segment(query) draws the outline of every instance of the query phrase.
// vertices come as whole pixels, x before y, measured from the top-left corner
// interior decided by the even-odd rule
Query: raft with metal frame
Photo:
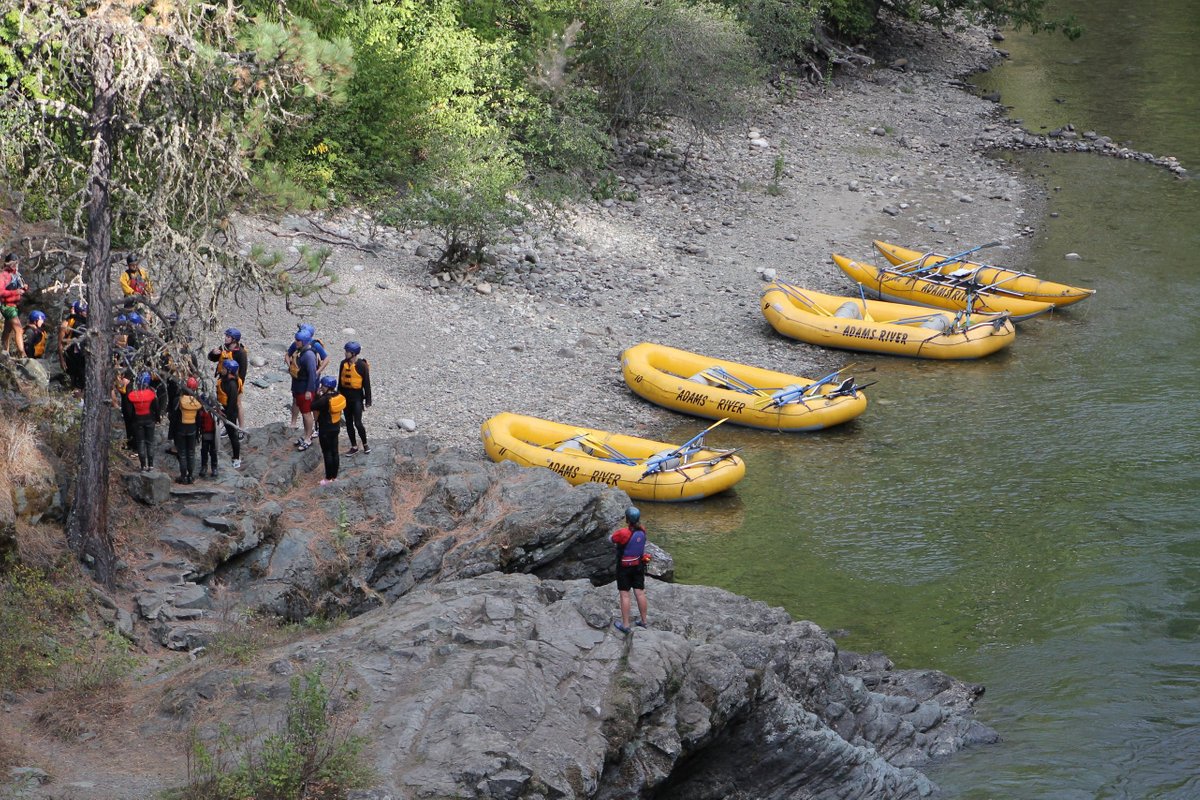
[[[864,291],[873,298],[900,303],[906,303],[955,311],[968,310],[969,303],[971,312],[997,313],[1008,312],[1013,321],[1025,320],[1048,312],[1054,308],[1052,304],[1027,299],[1016,293],[1007,291],[1000,287],[974,287],[956,279],[936,272],[924,273],[904,273],[853,260],[834,253],[831,257],[839,268],[863,287]]]
[[[935,252],[922,252],[876,240],[872,243],[897,272],[925,274],[933,272],[963,281],[971,282],[981,287],[999,289],[1018,294],[1026,299],[1061,307],[1082,301],[1094,295],[1096,290],[1041,279],[1032,274],[968,259],[963,256],[990,245],[984,245],[957,255],[946,255]]]
[[[643,342],[627,349],[621,355],[622,372],[626,383],[636,394],[661,406],[695,416],[713,419],[727,418],[729,422],[748,427],[780,431],[813,431],[844,423],[862,414],[867,405],[867,398],[852,378],[840,379],[840,371],[816,380],[718,359],[666,346]]]
[[[827,294],[777,281],[767,285],[762,296],[761,312],[775,330],[788,337],[819,346],[885,354],[934,359],[972,359],[989,355],[1011,345],[1015,338],[1015,329],[1007,314],[932,311],[925,313],[911,305]]]
[[[549,468],[574,485],[595,482],[617,487],[636,500],[675,502],[698,500],[729,489],[745,476],[745,465],[735,450],[711,448],[703,444],[704,437],[715,425],[680,446],[627,435],[574,426],[534,417],[504,412],[491,417],[480,428],[485,452],[494,461],[508,460],[523,466]]]

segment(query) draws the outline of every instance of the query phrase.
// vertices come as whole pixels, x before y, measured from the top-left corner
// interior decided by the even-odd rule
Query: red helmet
[[[187,389],[195,391],[194,390],[198,389],[199,384],[197,378],[193,376],[194,377],[188,377],[185,382]]]

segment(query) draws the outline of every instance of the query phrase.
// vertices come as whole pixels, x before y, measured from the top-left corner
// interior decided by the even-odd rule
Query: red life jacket
[[[210,412],[202,408],[197,414],[197,421],[199,426],[199,430],[204,433],[211,433],[215,432],[215,422]]]
[[[152,405],[157,400],[157,396],[156,392],[148,388],[143,388],[128,393],[127,396],[134,409],[135,415],[140,417],[152,415]]]

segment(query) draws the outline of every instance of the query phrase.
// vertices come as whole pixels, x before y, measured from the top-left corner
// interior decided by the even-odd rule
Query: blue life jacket
[[[637,529],[633,529],[629,540],[623,547],[619,547],[619,560],[620,566],[627,567],[641,564],[646,545],[646,535],[644,531]]]

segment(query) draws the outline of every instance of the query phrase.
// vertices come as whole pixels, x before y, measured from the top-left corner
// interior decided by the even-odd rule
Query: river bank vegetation
[[[312,96],[298,110],[309,122],[280,135],[265,154],[258,178],[268,196],[306,207],[351,202],[371,204],[386,221],[432,225],[444,238],[443,261],[474,257],[497,230],[521,218],[532,204],[612,190],[608,172],[614,134],[664,123],[700,140],[707,131],[744,115],[751,90],[765,78],[827,80],[838,64],[854,60],[873,34],[883,9],[945,25],[965,16],[991,24],[1012,23],[1046,29],[1061,25],[1044,19],[1045,1],[917,0],[889,3],[874,0],[602,0],[442,0],[431,2],[402,1],[358,4],[290,3],[287,10],[310,21],[322,37],[346,40],[353,52],[353,71],[338,102]],[[278,8],[271,2],[256,10],[264,14]]]

